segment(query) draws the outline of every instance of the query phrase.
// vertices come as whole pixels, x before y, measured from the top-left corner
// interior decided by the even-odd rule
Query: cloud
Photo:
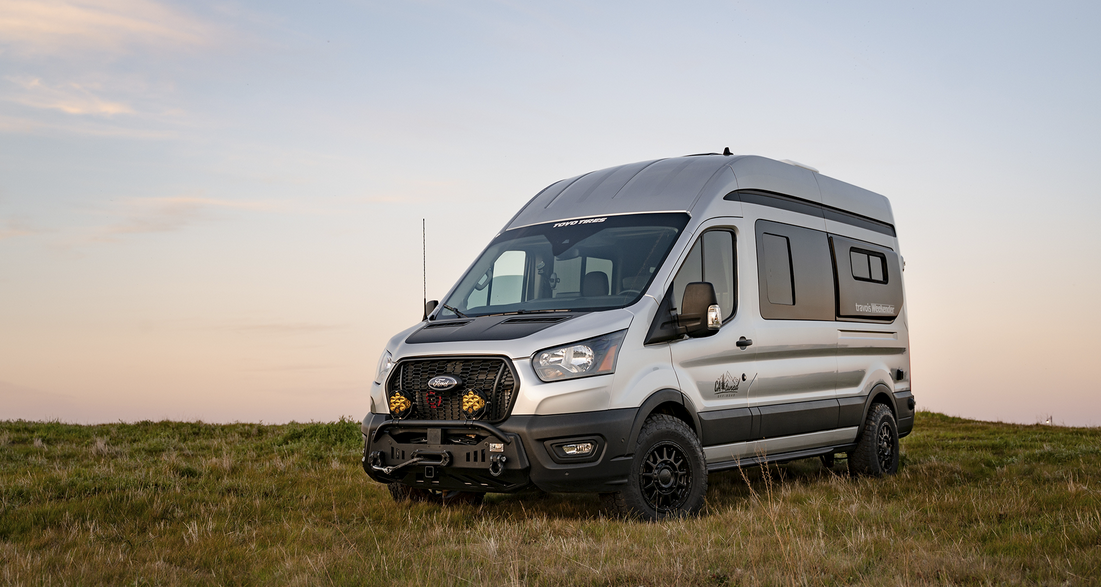
[[[100,242],[113,242],[124,236],[140,234],[162,233],[180,230],[214,217],[214,210],[221,209],[256,210],[273,210],[279,207],[267,202],[222,200],[213,198],[189,196],[176,196],[132,199],[124,203],[126,217],[120,223],[107,227],[99,232],[92,240]]]
[[[22,88],[22,92],[6,97],[6,100],[34,108],[59,110],[68,114],[79,115],[89,114],[104,116],[112,116],[118,114],[133,114],[135,109],[125,103],[107,100],[96,95],[90,88],[72,82],[58,86],[51,86],[42,82],[40,78],[15,78],[7,77],[6,79]]]
[[[0,45],[20,54],[73,56],[82,51],[97,51],[118,54],[138,48],[157,48],[169,46],[197,46],[210,44],[215,36],[213,28],[192,17],[151,0],[5,0],[0,16]]]
[[[22,220],[15,218],[10,218],[0,226],[0,240],[39,233],[41,231],[32,227]]]

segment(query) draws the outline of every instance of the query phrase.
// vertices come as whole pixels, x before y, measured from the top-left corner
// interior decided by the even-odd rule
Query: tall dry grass
[[[842,461],[828,471],[816,459],[712,475],[704,516],[655,524],[603,517],[595,496],[530,494],[491,497],[482,507],[392,503],[384,488],[368,480],[359,465],[360,440],[356,421],[272,426],[165,422],[90,426],[19,422],[0,422],[0,583],[19,585],[91,584],[468,585],[1101,585],[1101,430],[975,422],[921,412],[913,435],[902,441],[902,472],[888,479],[849,479]]]

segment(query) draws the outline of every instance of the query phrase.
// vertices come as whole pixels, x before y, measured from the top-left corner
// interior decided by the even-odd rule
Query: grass
[[[265,585],[904,585],[1101,584],[1101,430],[979,422],[919,411],[914,434],[902,441],[902,472],[887,479],[853,479],[844,474],[844,460],[828,471],[816,459],[711,475],[705,516],[656,524],[604,518],[596,496],[531,494],[490,497],[482,507],[397,504],[361,471],[358,422],[274,425],[151,422],[89,426],[17,421],[0,422],[0,583],[19,585],[145,585],[172,584]]]

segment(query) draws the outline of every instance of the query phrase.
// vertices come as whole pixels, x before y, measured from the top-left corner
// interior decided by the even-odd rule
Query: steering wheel
[[[618,295],[624,296],[633,297],[637,296],[640,292],[640,290],[632,289],[622,290]]]

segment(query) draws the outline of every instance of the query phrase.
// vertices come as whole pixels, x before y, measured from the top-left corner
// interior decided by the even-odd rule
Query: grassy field
[[[533,494],[490,497],[482,507],[397,504],[361,471],[358,422],[274,425],[153,422],[93,426],[0,421],[0,583],[20,585],[270,584],[287,585],[740,585],[1101,584],[1101,430],[976,422],[921,411],[913,434],[902,441],[902,472],[889,479],[850,479],[841,460],[829,471],[817,459],[712,475],[703,517],[656,524],[605,518],[595,496]]]

